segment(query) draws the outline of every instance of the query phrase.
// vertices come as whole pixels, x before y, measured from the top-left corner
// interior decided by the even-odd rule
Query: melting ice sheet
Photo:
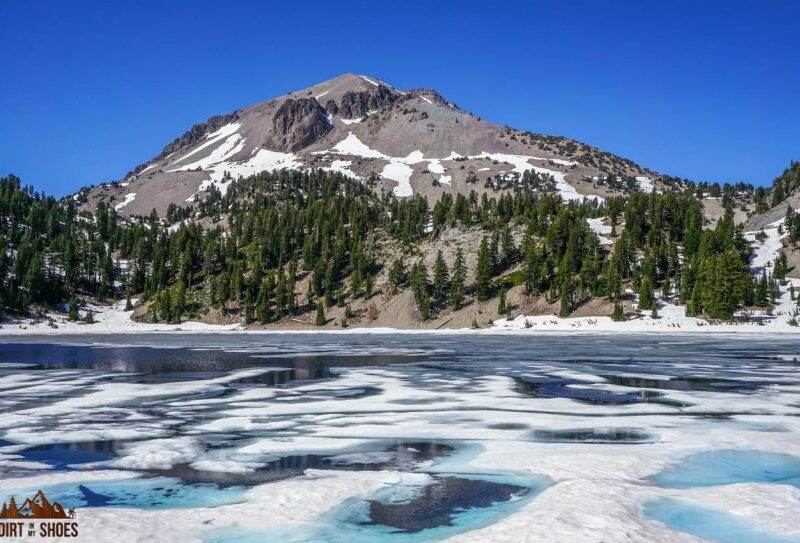
[[[675,465],[655,475],[652,480],[657,484],[674,488],[687,488],[752,482],[757,483],[770,483],[791,485],[800,488],[800,458],[784,454],[768,453],[755,450],[721,450],[702,452],[687,456]]]
[[[675,530],[687,533],[712,541],[723,543],[800,543],[800,538],[786,537],[766,532],[753,527],[735,516],[718,510],[696,506],[672,499],[657,499],[645,503],[644,511],[646,515],[665,524]]]
[[[256,542],[269,543],[327,542],[332,543],[413,543],[443,540],[454,535],[486,526],[518,510],[533,500],[550,483],[546,479],[532,477],[468,476],[439,475],[420,477],[416,484],[392,485],[366,497],[347,500],[315,522],[302,525],[291,530],[278,530],[263,532],[240,532],[215,535],[207,540],[212,543]]]
[[[792,539],[797,516],[800,439],[800,358],[797,337],[512,334],[157,334],[0,339],[0,501],[12,492],[20,501],[39,488],[66,506],[77,506],[86,540],[188,541],[436,541],[444,539],[467,543],[534,541],[630,543],[687,541],[702,532],[707,539],[727,541],[712,511],[723,511],[742,524],[736,533]],[[666,508],[670,517],[684,505],[712,510],[689,515],[693,523],[658,522],[642,514],[645,505],[666,498],[680,503]]]

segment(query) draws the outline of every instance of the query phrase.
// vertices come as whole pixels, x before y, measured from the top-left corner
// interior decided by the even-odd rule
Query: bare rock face
[[[331,99],[332,100],[328,100],[325,106],[326,111],[331,114],[334,115],[338,114],[339,110],[339,108],[335,101]]]
[[[345,118],[356,118],[365,116],[370,111],[380,109],[385,106],[391,105],[397,98],[396,94],[392,92],[386,87],[379,84],[375,92],[355,91],[351,91],[344,94],[342,98],[338,113]]]
[[[332,123],[328,120],[326,111],[315,99],[309,98],[290,99],[284,101],[276,112],[272,120],[271,146],[278,149],[292,151],[300,150],[319,140],[332,129]]]

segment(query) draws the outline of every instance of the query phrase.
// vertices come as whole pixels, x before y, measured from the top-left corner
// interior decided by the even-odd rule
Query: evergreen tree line
[[[148,303],[147,319],[172,323],[210,310],[240,316],[246,322],[271,322],[316,309],[318,321],[325,321],[324,308],[373,295],[382,266],[388,266],[388,295],[409,287],[422,319],[500,295],[500,313],[508,311],[505,291],[520,284],[529,296],[543,296],[566,316],[592,297],[604,297],[615,304],[614,317],[623,319],[621,301],[626,287],[638,293],[640,310],[655,310],[657,298],[681,300],[690,314],[729,320],[740,307],[772,304],[788,269],[784,256],[775,263],[771,273],[754,278],[749,272],[750,248],[727,202],[725,216],[712,228],[703,228],[702,205],[694,191],[642,194],[607,199],[604,204],[563,202],[558,194],[536,189],[547,179],[529,177],[518,190],[497,195],[445,194],[431,206],[422,196],[399,199],[387,194],[376,195],[368,186],[337,173],[280,171],[232,181],[225,195],[216,189],[190,207],[169,206],[167,222],[152,214],[122,220],[110,206],[100,202],[94,212],[78,212],[71,198],[61,202],[23,187],[14,175],[0,180],[0,225],[4,231],[0,256],[0,292],[3,308],[23,314],[32,306],[53,307],[66,301],[73,312],[79,296],[100,300],[133,295]],[[445,229],[476,231],[481,239],[472,270],[461,247],[446,257],[440,250],[429,270],[422,259],[401,256],[385,263],[380,250],[393,244],[401,255],[412,255],[423,240],[435,240]],[[616,242],[604,247],[585,219],[608,216]],[[790,213],[785,226],[796,240],[799,221]],[[297,293],[297,283],[306,278],[307,292]]]

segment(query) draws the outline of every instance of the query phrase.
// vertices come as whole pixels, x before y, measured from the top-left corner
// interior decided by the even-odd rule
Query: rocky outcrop
[[[339,107],[339,115],[345,118],[356,118],[365,116],[369,111],[380,109],[393,103],[397,100],[397,96],[393,92],[383,85],[378,85],[377,89],[373,92],[359,91],[349,91],[343,95]]]
[[[339,108],[335,101],[333,100],[328,100],[325,106],[326,111],[331,114],[335,115],[339,112]]]
[[[332,129],[332,124],[328,119],[326,110],[313,98],[290,99],[284,101],[276,112],[272,120],[272,129],[269,143],[274,148],[286,151],[295,151],[305,148],[320,139]]]

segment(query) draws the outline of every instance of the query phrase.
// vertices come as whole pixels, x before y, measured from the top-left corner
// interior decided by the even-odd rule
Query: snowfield
[[[78,507],[81,537],[89,541],[132,541],[403,542],[432,541],[496,543],[538,542],[691,543],[703,540],[648,516],[648,503],[672,499],[687,507],[723,512],[750,531],[773,534],[771,541],[792,542],[800,538],[796,517],[800,494],[796,481],[800,469],[798,353],[790,341],[753,340],[727,345],[726,340],[628,335],[609,342],[601,336],[587,337],[581,344],[566,336],[531,338],[482,338],[466,344],[463,337],[418,336],[412,346],[394,335],[353,341],[301,336],[263,342],[218,335],[148,339],[132,335],[128,347],[183,349],[224,354],[280,353],[283,365],[336,352],[346,358],[391,354],[408,357],[405,364],[340,368],[333,379],[296,381],[289,386],[267,386],[255,379],[283,367],[254,367],[186,378],[158,371],[158,379],[137,380],[144,369],[129,365],[124,373],[106,367],[49,369],[45,374],[30,365],[5,366],[0,385],[9,412],[0,422],[0,470],[15,470],[3,478],[2,493],[29,494],[32,489],[81,484],[95,491],[120,482],[143,492],[149,470],[193,469],[246,478],[280,459],[302,468],[301,455],[333,455],[338,466],[361,462],[378,466],[396,457],[377,445],[428,440],[454,447],[453,452],[418,461],[413,466],[351,471],[309,468],[273,482],[205,490],[197,496],[222,500],[210,506],[144,507]],[[397,503],[418,497],[439,477],[533,485],[528,497],[487,508],[496,512],[480,519],[476,511],[459,512],[453,525],[419,532],[388,534],[352,516],[361,503],[383,496]],[[26,446],[98,440],[128,440],[108,459],[57,470],[25,456]],[[710,463],[699,471],[679,471],[684,462],[709,455]],[[662,476],[675,470],[688,484],[668,484]],[[579,436],[548,440],[538,437],[576,430]],[[92,347],[114,358],[114,341]],[[527,390],[520,382],[542,383],[554,386]],[[161,475],[158,485],[179,485],[180,481]],[[770,363],[743,353],[757,349]]]

